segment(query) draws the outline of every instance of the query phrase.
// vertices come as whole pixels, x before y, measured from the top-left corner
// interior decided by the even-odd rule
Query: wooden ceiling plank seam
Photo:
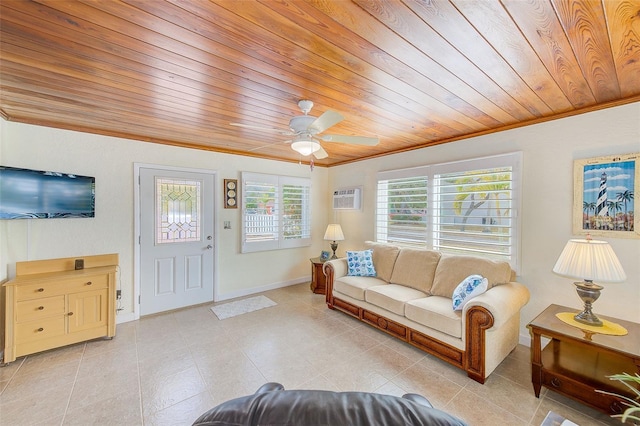
[[[221,148],[214,146],[206,146],[201,143],[191,143],[183,141],[168,139],[165,133],[158,133],[158,137],[146,136],[155,132],[156,128],[150,127],[145,136],[135,133],[131,133],[111,130],[109,127],[110,119],[103,121],[107,127],[103,129],[92,126],[70,125],[66,123],[61,123],[55,120],[47,120],[42,118],[48,114],[39,111],[37,117],[28,117],[22,122],[30,124],[46,126],[50,127],[116,137],[175,146],[187,148],[226,153],[235,155],[250,156],[265,158],[282,161],[297,162],[297,154],[293,150],[290,158],[284,159],[281,157],[265,155],[254,155],[248,154],[242,151],[226,148]],[[32,111],[28,107],[25,112]]]
[[[87,75],[87,82],[93,83],[96,89],[88,89],[93,86],[83,85],[84,92],[76,96],[71,88],[79,80],[85,79],[80,73],[74,73],[71,77],[77,81],[71,81],[67,78],[61,78],[62,82],[66,80],[68,84],[62,86],[67,93],[66,96],[71,102],[74,98],[89,98],[87,102],[96,103],[96,97],[102,98],[103,102],[97,104],[103,108],[111,104],[115,110],[124,109],[130,110],[133,106],[143,109],[149,109],[151,114],[154,110],[161,110],[164,108],[158,108],[158,103],[159,99],[155,99],[153,109],[145,108],[144,104],[139,104],[133,95],[137,86],[133,84],[129,86],[131,90],[118,92],[123,101],[116,103],[108,103],[104,101],[105,97],[99,93],[104,93],[104,87],[110,87],[109,81],[110,73],[105,76],[100,76],[95,74]],[[3,52],[5,59],[16,61],[22,64],[28,63],[36,58],[35,52],[30,55],[23,55],[21,60],[10,52],[3,40],[4,47]],[[55,75],[66,75],[58,73],[59,69],[52,67],[49,68],[41,67],[41,69],[46,69],[49,74],[46,80],[33,80],[33,86],[39,85],[43,91],[45,86],[45,81],[49,81]],[[113,81],[113,87],[125,87],[122,78]],[[176,112],[175,108],[170,108],[166,113],[167,118],[176,117]],[[109,91],[110,96],[114,94],[114,91]],[[203,121],[208,117],[202,116]],[[122,93],[126,94],[126,97],[122,97]],[[90,92],[94,94],[89,97]],[[7,55],[12,55],[8,59]],[[39,62],[42,65],[44,61]],[[186,117],[182,120],[188,120]],[[121,104],[125,106],[118,106]]]
[[[241,86],[241,82],[237,81],[233,82],[228,83],[230,84],[234,84],[238,86]],[[237,76],[229,73],[227,73],[230,77],[239,79],[240,77]],[[182,76],[179,74],[173,74],[175,75],[169,77],[181,78]],[[207,84],[206,82],[198,81],[198,83],[203,84]],[[169,79],[164,79],[167,81],[172,81],[171,78],[167,78]],[[144,52],[139,52],[140,55],[144,55]],[[210,76],[210,74],[201,74],[206,76]],[[109,29],[105,28],[105,30],[110,31]],[[159,71],[163,71],[165,70],[159,69]],[[221,72],[224,70],[220,70]],[[77,19],[80,20],[80,18]],[[169,52],[172,53],[174,52]]]
[[[403,65],[410,63],[410,69],[425,78],[433,87],[427,86],[423,83],[420,89],[430,92],[439,88],[449,92],[471,104],[482,104],[484,99],[488,99],[508,114],[519,119],[529,118],[533,116],[512,98],[509,102],[504,102],[511,97],[501,89],[490,85],[473,88],[446,69],[427,57],[416,60],[409,59],[414,52],[399,52],[396,44],[391,44],[395,50],[394,60]],[[337,16],[328,8],[335,7],[335,3],[318,4],[314,3],[311,7],[317,7],[319,12],[342,25],[347,27],[351,22],[359,26],[364,19],[360,17],[353,19]],[[364,27],[357,31],[358,36],[364,38],[368,44],[374,44],[380,51],[380,30]],[[411,73],[405,77],[405,81],[412,82],[416,80]],[[337,43],[348,43],[336,36],[331,42]],[[394,74],[402,75],[397,67],[393,70]],[[378,55],[372,55],[369,61],[378,59]],[[377,66],[382,67],[386,65],[381,62],[376,62]],[[371,16],[363,10],[360,11],[367,16]],[[350,49],[349,45],[343,48]],[[394,64],[389,62],[388,67]],[[482,98],[476,98],[479,94]]]
[[[471,100],[471,96],[465,94],[465,86],[468,93],[471,88],[462,83],[446,88],[432,80],[428,75],[417,70],[414,64],[409,64],[400,60],[387,52],[382,51],[358,34],[350,33],[349,37],[331,33],[327,25],[321,22],[323,27],[310,25],[304,27],[314,34],[323,37],[327,42],[340,47],[350,55],[384,72],[379,79],[372,74],[367,72],[366,78],[382,83],[389,75],[415,88],[397,89],[403,95],[414,92],[420,92],[486,126],[490,127],[515,120],[515,118],[473,90],[475,105]],[[303,3],[288,4],[273,2],[265,2],[265,5],[280,15],[287,16],[292,22],[297,17],[302,18],[302,14],[295,14],[288,9],[292,7],[300,8]],[[352,59],[345,62],[353,63]],[[338,59],[344,59],[344,55]],[[453,86],[454,90],[450,90]]]
[[[553,80],[564,93],[571,103],[573,109],[595,104],[596,100],[592,91],[575,56],[575,53],[557,13],[550,0],[531,2],[502,1],[503,6],[511,18],[515,23],[551,76]]]
[[[530,121],[516,123],[512,125],[507,125],[499,129],[494,129],[452,138],[447,140],[443,139],[426,143],[419,147],[414,146],[401,150],[379,154],[375,154],[353,160],[349,160],[342,162],[334,162],[328,167],[333,167],[347,165],[353,163],[397,154],[405,152],[410,152],[418,149],[422,149],[438,145],[454,142],[471,138],[475,138],[491,134],[533,125],[557,120],[578,115],[637,102],[640,102],[640,95],[637,94],[627,98],[623,98],[610,102],[592,105],[578,110],[572,110],[554,115],[537,118]]]
[[[352,19],[348,17],[339,17],[334,14],[327,18],[346,28],[349,23],[354,23],[354,27],[350,29],[358,38],[364,40],[368,46],[375,46],[376,54],[368,54],[365,49],[358,46],[362,43],[355,43],[339,35],[332,35],[331,42],[337,45],[379,68],[388,70],[387,72],[414,86],[419,90],[433,95],[438,95],[436,99],[455,108],[455,102],[462,102],[491,117],[488,111],[492,110],[492,104],[486,100],[490,95],[479,93],[478,88],[473,88],[427,57],[418,58],[416,54],[420,51],[412,47],[408,50],[409,44],[396,35],[398,42],[389,44],[394,46],[393,54],[380,48],[372,39],[378,40],[383,37],[380,33],[395,34],[380,21],[377,29],[371,29],[356,27],[363,19]],[[329,16],[329,12],[321,7],[331,7],[335,8],[337,4],[344,5],[344,2],[319,4],[308,2],[294,4],[299,7],[305,6],[305,10],[311,13],[311,8],[317,8],[316,15]],[[501,105],[493,103],[494,112],[496,106],[509,116],[522,118],[521,114],[525,114],[529,117],[529,113],[520,106],[521,111],[514,110],[513,105]],[[270,8],[275,8],[280,3],[268,3]],[[500,118],[492,117],[496,120],[508,120],[504,115]],[[370,16],[367,12],[358,7],[360,12]],[[485,92],[490,89],[482,88]]]
[[[81,105],[90,110],[106,110],[108,105],[109,113],[118,116],[128,115],[133,116],[137,116],[139,120],[153,120],[162,123],[168,123],[179,122],[181,127],[188,126],[199,129],[207,129],[209,126],[207,122],[202,120],[192,120],[191,116],[178,113],[173,109],[155,109],[145,112],[145,109],[137,108],[135,104],[125,104],[121,102],[115,102],[108,96],[97,94],[90,96],[77,96],[75,91],[71,88],[68,88],[64,91],[50,88],[46,85],[41,84],[38,88],[38,93],[42,95],[44,102],[48,96],[72,105],[77,104]],[[4,79],[0,86],[6,91],[27,90],[34,87],[27,78],[22,80],[28,83],[26,87],[19,84],[11,84],[11,80]],[[211,126],[210,130],[215,130]]]
[[[82,120],[88,122],[97,123],[101,121],[108,123],[112,120],[116,119],[120,125],[129,125],[133,127],[161,130],[164,132],[174,131],[178,134],[182,134],[182,129],[174,126],[172,121],[157,115],[153,116],[137,113],[134,111],[123,111],[115,115],[111,109],[107,115],[102,113],[98,103],[94,104],[77,100],[72,102],[65,98],[59,98],[52,94],[44,93],[40,90],[38,99],[31,102],[34,107],[41,108],[43,111],[55,106],[57,111],[61,111],[66,110],[70,114],[77,117],[83,117]],[[4,95],[7,99],[22,99],[26,105],[32,97],[28,97],[29,91],[9,91],[5,90]],[[189,136],[194,136],[200,133],[213,136],[209,131],[203,132],[201,127],[192,126]],[[152,122],[153,126],[146,126],[140,123],[147,123]],[[88,115],[87,111],[90,111],[95,108],[97,112],[92,112]]]
[[[105,80],[110,74],[106,75],[103,75],[103,79],[101,82],[95,81],[90,82],[100,84],[100,87],[105,86],[109,86],[113,89],[121,88],[126,90],[119,92],[128,95],[132,92],[136,92],[140,85],[135,83],[143,83],[143,81],[136,80],[137,74],[132,75],[133,81],[130,85],[126,86],[123,82],[124,76],[121,74],[119,79],[109,79],[114,83],[110,84]],[[200,105],[200,109],[210,111],[208,112],[223,113],[220,110],[214,111],[212,107],[208,104],[203,104],[194,100],[193,103]],[[180,92],[180,96],[172,96],[173,101],[178,100],[181,102],[188,93],[184,92]],[[41,48],[40,53],[47,53],[46,47],[41,43],[33,45],[34,48]],[[154,98],[154,102],[162,101],[157,94],[150,92],[147,98]],[[12,35],[4,35],[2,43],[12,43]],[[89,58],[90,64],[93,66],[94,70],[98,68],[96,65],[100,61]],[[27,47],[30,42],[24,41],[21,46],[14,44],[19,48]],[[77,54],[80,49],[76,45],[76,48],[69,51]],[[222,89],[218,89],[218,93],[211,95],[218,98]],[[239,115],[232,117],[227,117],[227,119],[232,119],[239,118]],[[215,101],[217,103],[225,102],[224,97],[223,100]],[[189,108],[189,106],[183,103],[183,107]],[[198,92],[201,98],[202,96],[202,92]],[[118,63],[118,61],[114,61],[113,63]],[[91,75],[96,77],[95,73]],[[160,87],[156,88],[160,90]],[[112,94],[112,91],[108,92]],[[169,89],[171,90],[176,91],[173,89]],[[86,81],[91,81],[87,79]]]
[[[273,87],[272,85],[271,87]],[[265,75],[266,77],[266,74]],[[267,77],[268,77],[268,76],[267,75]],[[288,82],[288,79],[287,80]]]
[[[512,69],[510,74],[500,79],[492,78],[487,72],[482,70],[466,55],[431,26],[427,17],[419,13],[419,9],[427,7],[422,3],[398,0],[388,1],[355,0],[364,10],[404,40],[431,60],[435,64],[453,74],[453,69],[466,74],[456,74],[465,84],[473,88],[474,92],[481,98],[482,103],[476,98],[473,102],[474,106],[489,114],[497,108],[507,114],[512,119],[502,120],[502,125],[515,121],[514,117],[503,109],[485,93],[478,92],[475,88],[486,86],[488,82],[503,91],[502,97],[508,97],[520,105],[518,100],[523,92],[532,91]],[[477,37],[477,32],[473,31],[476,37],[466,38],[467,44],[472,40],[481,40],[485,44],[484,39]],[[510,76],[515,76],[517,83],[511,84]],[[494,71],[504,67],[504,60],[501,67],[494,67]],[[415,31],[415,28],[421,28],[420,32]],[[465,20],[458,14],[459,20]],[[429,4],[434,7],[434,2]]]
[[[400,100],[395,101],[387,96],[386,102],[391,102],[403,108],[402,117],[405,118],[410,115],[415,113],[414,110],[416,109],[407,109]],[[274,25],[261,24],[257,18],[250,22],[252,22],[255,33],[257,27],[261,27],[265,31],[269,33],[274,34],[272,29]],[[264,55],[264,49],[262,52],[256,51],[254,58],[259,61],[265,62],[269,58]],[[348,87],[350,91],[354,88],[359,88],[364,85],[361,83],[357,83],[355,81],[351,81],[346,87]],[[316,69],[319,67],[314,67],[316,68],[309,69],[314,71],[307,77],[312,80],[317,74]],[[389,91],[382,86],[379,85],[379,83],[375,83],[380,87],[379,91],[384,91],[388,94],[394,94],[394,91]],[[315,92],[317,95],[326,96],[325,94],[329,89],[323,90],[316,90]],[[225,8],[232,7],[231,5],[237,5],[242,3],[226,2],[228,3],[224,3]],[[351,93],[351,99],[355,97],[358,98],[362,98],[362,93]],[[281,27],[277,35],[279,39],[283,39],[283,32]],[[237,32],[235,35],[236,39],[245,38],[243,34]],[[259,41],[263,39],[263,37],[259,37],[254,40],[249,40],[250,43],[254,43],[256,39]],[[336,82],[343,84],[348,83],[337,78]],[[202,17],[206,15],[204,11],[200,13],[197,16]],[[352,110],[353,105],[345,104],[345,106]],[[198,3],[189,3],[189,5],[194,7],[198,5]],[[314,52],[310,52],[313,54],[309,57],[317,57],[317,54]],[[372,91],[371,96],[378,96],[378,94]],[[268,50],[270,48],[263,43],[263,47]],[[385,82],[389,85],[395,83],[390,81]],[[245,15],[240,17],[244,19],[248,19]],[[207,37],[210,35],[203,33],[203,36]],[[233,12],[237,12],[237,7],[235,7]],[[452,110],[447,110],[447,113],[452,113]],[[341,92],[345,92],[347,91],[341,88]],[[295,40],[289,39],[290,43],[292,40],[295,44]],[[278,52],[273,52],[273,54],[281,54]],[[218,19],[217,23],[219,23],[221,19]],[[247,44],[247,47],[250,47],[250,44]],[[302,66],[306,66],[305,64],[301,64]],[[319,37],[318,41],[322,40]],[[479,123],[474,123],[475,126]],[[265,18],[262,15],[261,18]],[[299,36],[299,31],[297,35]],[[281,61],[276,61],[277,63]],[[327,60],[323,58],[325,61]],[[367,91],[367,89],[363,89]]]
[[[556,13],[573,51],[575,58],[594,97],[594,102],[604,102],[619,98],[621,94],[612,53],[603,9],[601,4],[592,2],[561,1],[551,0]]]
[[[266,77],[271,78],[275,78],[274,76],[281,75],[277,80],[282,83],[290,85],[290,81],[294,80],[290,74],[284,74],[279,70],[271,66],[270,71],[268,72],[259,72]],[[222,43],[215,41],[200,34],[201,33],[194,30],[195,29],[181,28],[199,36],[204,40],[222,45]],[[258,57],[253,59],[259,62],[252,62],[252,66],[249,70],[254,70],[257,68],[255,65],[260,62],[264,63],[263,58]],[[160,19],[164,19],[162,16],[154,15]],[[137,2],[131,1],[128,3],[137,4]],[[194,16],[194,18],[200,19],[200,16]],[[239,66],[245,66],[243,65],[236,62]],[[148,7],[150,6],[148,4],[142,3],[144,4]],[[241,51],[236,49],[237,53]],[[325,85],[324,87],[329,87],[329,85]],[[246,51],[242,54],[246,55]],[[292,102],[291,104],[296,104]]]
[[[513,85],[523,84],[537,95],[547,105],[554,110],[572,108],[571,103],[556,84],[547,85],[543,84],[551,77],[544,67],[540,70],[536,67],[521,65],[521,62],[508,62],[470,22],[447,0],[440,0],[427,3],[402,0],[435,31],[483,71],[489,75],[491,79],[502,86],[507,93],[511,93]]]
[[[632,96],[637,93],[640,76],[640,2],[628,0],[614,1],[602,0],[604,6],[609,38],[616,69],[616,73],[622,97]]]

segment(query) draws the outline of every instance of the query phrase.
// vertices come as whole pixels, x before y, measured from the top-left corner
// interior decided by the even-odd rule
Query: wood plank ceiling
[[[237,127],[229,123],[287,130],[290,117],[301,114],[296,102],[308,98],[316,104],[310,114],[317,116],[330,109],[345,116],[329,133],[379,137],[380,143],[375,147],[322,142],[330,157],[316,161],[316,165],[330,166],[427,146],[640,100],[640,2],[636,0],[308,0],[215,1],[195,0],[51,1],[1,0],[0,5],[0,113],[7,120],[167,144],[307,163],[311,157],[300,157],[278,132]]]

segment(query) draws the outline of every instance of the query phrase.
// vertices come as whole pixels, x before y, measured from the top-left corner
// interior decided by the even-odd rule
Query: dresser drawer
[[[25,343],[62,335],[65,334],[65,318],[63,314],[58,317],[56,317],[16,324],[15,340],[17,345]]]
[[[108,284],[108,275],[104,274],[98,275],[86,275],[70,278],[64,278],[53,281],[40,282],[35,284],[21,285],[16,287],[16,299],[20,301],[46,297],[91,290],[103,288],[107,288]]]
[[[543,368],[542,373],[542,384],[546,387],[571,398],[581,401],[587,401],[595,407],[610,414],[620,414],[624,409],[620,398],[614,396],[596,392],[595,388],[587,384],[582,381],[551,372]]]
[[[45,318],[58,315],[63,315],[65,312],[65,297],[63,295],[38,299],[21,301],[17,303],[16,314],[16,319],[18,323],[21,323]]]

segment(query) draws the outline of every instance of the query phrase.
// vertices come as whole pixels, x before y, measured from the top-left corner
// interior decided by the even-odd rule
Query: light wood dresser
[[[84,341],[104,337],[111,338],[115,336],[116,296],[116,273],[118,266],[118,254],[103,255],[20,262],[16,262],[16,278],[5,283],[5,332],[4,363],[13,362],[17,357]]]

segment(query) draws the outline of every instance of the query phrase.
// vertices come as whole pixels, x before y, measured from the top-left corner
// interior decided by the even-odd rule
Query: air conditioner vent
[[[361,188],[342,188],[334,191],[333,196],[333,209],[339,209],[344,210],[353,209],[357,210],[361,208]]]

